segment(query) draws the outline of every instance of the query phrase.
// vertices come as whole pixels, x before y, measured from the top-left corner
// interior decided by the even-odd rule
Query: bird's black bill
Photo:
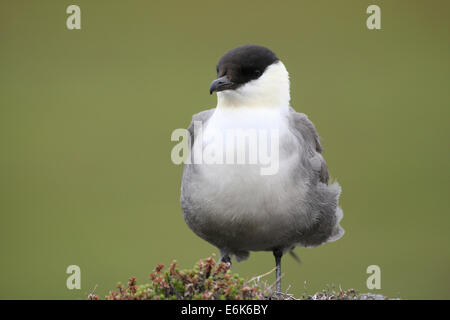
[[[229,80],[226,76],[224,76],[222,77],[217,79],[212,82],[210,86],[210,94],[214,93],[212,92],[217,92],[229,89],[233,87],[234,83]]]

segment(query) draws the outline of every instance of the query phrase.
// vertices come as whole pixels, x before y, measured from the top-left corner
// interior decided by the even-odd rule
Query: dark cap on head
[[[256,45],[245,45],[227,51],[220,59],[217,65],[217,79],[213,81],[210,87],[210,93],[226,90],[233,90],[250,81],[258,78],[263,74],[267,67],[279,60],[275,54],[270,50],[262,46]]]

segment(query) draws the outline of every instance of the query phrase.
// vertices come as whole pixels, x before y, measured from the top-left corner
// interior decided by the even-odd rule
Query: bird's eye
[[[261,74],[261,70],[257,69],[255,71],[254,69],[254,73],[256,76],[260,76]]]
[[[217,65],[216,70],[217,75],[219,73],[219,69]]]

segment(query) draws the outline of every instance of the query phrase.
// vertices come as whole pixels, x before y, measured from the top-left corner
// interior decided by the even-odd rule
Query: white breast
[[[270,225],[279,228],[290,223],[289,214],[293,202],[288,200],[293,198],[299,199],[304,188],[301,180],[294,180],[293,171],[298,169],[298,165],[301,146],[288,128],[287,111],[271,108],[266,109],[242,107],[238,108],[217,109],[208,122],[202,136],[197,136],[194,145],[194,152],[200,152],[200,148],[196,148],[202,143],[202,151],[215,145],[222,145],[228,141],[227,132],[237,129],[254,129],[260,131],[267,131],[278,130],[279,136],[279,164],[278,173],[271,175],[262,175],[260,171],[262,164],[204,164],[199,166],[196,187],[195,197],[200,201],[209,201],[209,214],[215,215],[218,223],[237,222],[242,225],[247,223],[262,225],[261,231],[270,219]],[[219,141],[217,133],[222,133],[223,140]],[[238,152],[238,147],[234,144],[233,151]]]

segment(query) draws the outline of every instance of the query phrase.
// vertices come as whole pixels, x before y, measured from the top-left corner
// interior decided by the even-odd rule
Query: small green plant
[[[196,300],[200,299],[205,300],[247,300],[264,299],[264,294],[262,289],[258,286],[251,286],[242,278],[237,274],[233,274],[230,269],[230,264],[221,262],[217,263],[213,256],[199,261],[193,269],[189,270],[180,270],[177,265],[176,261],[172,262],[168,269],[164,269],[164,264],[159,264],[149,276],[150,282],[147,284],[138,285],[135,277],[130,277],[126,287],[118,283],[117,290],[111,290],[105,298],[111,300],[145,300],[149,299],[154,300]],[[88,298],[92,300],[99,300],[98,296],[94,294],[90,294]]]
[[[335,289],[334,285],[312,295],[304,293],[299,299],[286,292],[277,292],[273,291],[274,284],[269,284],[261,279],[272,273],[275,269],[246,281],[237,274],[231,272],[229,263],[217,262],[211,257],[198,261],[192,270],[180,270],[176,262],[172,262],[168,269],[164,269],[164,264],[159,264],[149,276],[150,283],[138,285],[135,277],[129,278],[127,285],[117,284],[117,290],[111,290],[105,298],[109,300],[268,300],[376,300],[389,298],[379,294],[361,294],[353,289],[343,290],[339,285],[339,290]],[[100,300],[98,295],[92,293],[87,296],[91,300]]]

